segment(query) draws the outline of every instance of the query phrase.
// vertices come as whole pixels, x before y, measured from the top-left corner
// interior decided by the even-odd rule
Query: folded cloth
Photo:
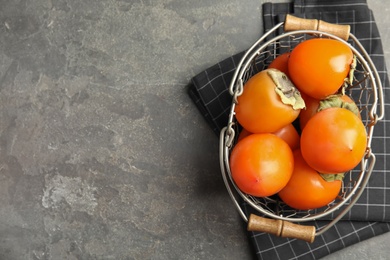
[[[371,147],[377,159],[375,167],[368,184],[359,200],[343,218],[328,230],[321,235],[316,237],[314,243],[308,243],[295,239],[279,238],[265,233],[249,232],[249,236],[258,259],[317,259],[348,246],[383,233],[390,231],[390,174],[387,174],[390,166],[385,162],[390,160],[390,137],[386,131],[390,126],[386,119],[376,124]],[[347,24],[351,25],[351,33],[356,36],[369,54],[375,65],[381,79],[385,98],[385,115],[390,115],[390,88],[380,35],[372,12],[367,5],[366,0],[345,0],[341,2],[337,0],[295,0],[294,2],[284,3],[265,3],[262,7],[263,24],[265,33],[278,23],[284,20],[286,13],[290,13],[300,17],[320,19],[332,23]],[[227,123],[232,99],[228,91],[230,81],[243,53],[239,53],[222,61],[200,73],[193,78],[189,88],[189,94],[199,110],[217,135]],[[329,223],[326,219],[312,222],[317,228],[325,226]],[[253,210],[242,201],[243,210],[248,213]]]

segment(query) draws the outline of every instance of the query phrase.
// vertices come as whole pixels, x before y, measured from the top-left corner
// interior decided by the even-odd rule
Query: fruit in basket
[[[322,100],[315,99],[301,92],[303,98],[305,102],[306,108],[301,110],[299,117],[300,128],[303,129],[308,121],[312,116],[318,112],[327,108],[334,107],[340,107],[348,109],[352,111],[356,115],[361,118],[359,109],[353,99],[347,95],[341,95],[343,94],[335,95],[329,95],[326,99]]]
[[[367,145],[367,133],[365,127],[360,118],[348,109],[343,108],[331,107],[323,110],[315,114],[307,123],[302,131],[300,144],[302,155],[306,162],[314,169],[321,173],[342,173],[353,169],[361,160],[365,153]]]
[[[268,67],[269,68],[274,68],[279,70],[284,73],[289,77],[288,66],[288,62],[290,54],[290,52],[285,52],[276,57],[270,64]]]
[[[295,209],[304,210],[319,208],[325,206],[334,200],[340,192],[342,181],[342,175],[334,175],[332,180],[326,180],[315,170],[308,165],[302,157],[300,149],[298,149],[293,152],[294,156],[294,169],[291,178],[287,184],[278,194],[281,199],[289,206]]]
[[[289,124],[274,132],[274,134],[282,139],[289,145],[292,150],[299,148],[300,142],[300,137],[297,130],[296,129],[293,125],[294,124]]]
[[[262,197],[274,195],[278,192],[286,185],[290,178],[293,171],[294,163],[292,150],[287,143],[280,138],[273,134],[251,134],[236,144],[232,150],[230,157],[230,166],[232,178],[239,189],[243,192],[250,195],[258,197]]]
[[[294,124],[289,124],[274,132],[272,133],[279,137],[283,140],[289,145],[292,150],[299,148],[300,142],[300,137],[298,132],[294,126],[292,125]],[[239,135],[238,140],[239,141],[243,139],[245,137],[251,134],[250,132],[243,128]]]
[[[276,131],[284,126],[293,122],[298,116],[300,111],[305,105],[300,93],[295,87],[285,74],[276,69],[266,69],[256,74],[245,83],[243,93],[237,99],[238,102],[235,108],[235,112],[237,120],[244,128],[253,133],[268,133]]]
[[[309,96],[303,93],[301,93],[302,96],[305,102],[305,109],[302,109],[299,116],[299,124],[301,131],[305,126],[306,124],[312,116],[318,112],[317,110],[318,110],[320,100]]]
[[[343,84],[349,73],[351,65],[353,61],[353,52],[347,45],[338,40],[323,38],[313,38],[299,43],[291,52],[288,63],[288,69],[291,80],[299,90],[316,99],[323,99],[330,95],[335,94]]]

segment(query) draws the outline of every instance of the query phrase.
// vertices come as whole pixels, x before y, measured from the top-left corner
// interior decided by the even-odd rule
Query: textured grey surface
[[[217,62],[250,46],[261,33],[261,4],[266,1],[236,0],[213,1],[145,0],[102,1],[52,0],[0,0],[0,259],[252,259],[252,254],[242,223],[230,200],[220,177],[218,158],[218,139],[211,131],[187,95],[185,87],[193,76]],[[384,235],[331,255],[326,259],[363,259],[386,259],[390,253],[388,243],[389,235]],[[388,61],[390,39],[388,9],[384,1],[368,0],[379,24]]]

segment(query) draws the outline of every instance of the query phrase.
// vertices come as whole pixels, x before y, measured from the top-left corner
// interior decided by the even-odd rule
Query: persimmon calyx
[[[336,181],[338,180],[342,181],[345,175],[345,173],[331,174],[327,174],[319,173],[320,175],[325,181],[330,182]]]
[[[305,108],[305,103],[299,91],[290,80],[286,75],[286,74],[276,69],[268,69],[267,71],[268,75],[273,81],[276,87],[275,86],[275,91],[281,99],[282,103],[286,104],[287,105],[291,105],[294,110],[299,110]]]
[[[355,114],[357,116],[359,116],[360,112],[359,109],[355,103],[347,102],[343,100],[342,99],[343,94],[335,94],[337,95],[332,95],[323,100],[322,99],[319,103],[318,112],[325,109],[335,107],[344,108],[349,110]]]

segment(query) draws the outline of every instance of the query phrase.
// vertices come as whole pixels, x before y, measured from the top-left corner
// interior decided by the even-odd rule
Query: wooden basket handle
[[[296,224],[286,221],[275,219],[270,219],[257,216],[258,215],[251,214],[249,218],[247,227],[248,231],[256,231],[268,233],[277,236],[288,238],[294,238],[302,240],[311,243],[314,241],[315,235],[316,230],[314,226],[307,226]]]
[[[300,18],[287,14],[285,19],[284,26],[284,31],[289,32],[287,31],[306,30],[315,30],[321,32],[326,32],[332,34],[341,38],[346,41],[348,40],[350,32],[350,25],[345,25],[333,24],[325,22],[321,20],[313,19],[308,19]]]

